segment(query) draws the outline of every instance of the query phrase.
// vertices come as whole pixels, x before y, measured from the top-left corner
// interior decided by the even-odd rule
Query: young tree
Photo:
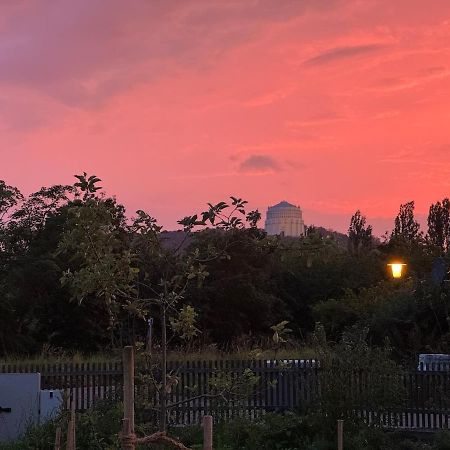
[[[400,209],[398,214],[395,220],[395,226],[393,231],[390,237],[400,239],[410,244],[418,242],[421,236],[419,223],[415,220],[414,213],[415,204],[414,201],[410,201],[410,202],[400,205]]]
[[[137,277],[138,269],[132,265],[132,257],[129,247],[124,206],[117,203],[115,199],[96,194],[99,188],[96,184],[102,180],[94,176],[89,177],[85,174],[76,176],[80,181],[74,185],[76,199],[67,207],[67,216],[63,234],[58,245],[58,254],[63,256],[72,262],[71,267],[64,271],[61,281],[62,285],[70,288],[74,299],[81,303],[93,297],[100,300],[109,317],[110,342],[112,347],[116,347],[115,331],[119,323],[119,317],[123,309],[135,296],[135,290],[134,283]]]
[[[372,245],[372,227],[369,225],[366,226],[366,217],[361,214],[360,210],[357,210],[353,216],[352,216],[348,232],[349,236],[349,249],[351,253],[355,254],[359,254],[362,250],[366,249],[370,249]]]
[[[112,332],[116,324],[115,319],[123,308],[142,320],[149,321],[159,315],[159,328],[161,336],[161,351],[159,369],[160,377],[155,383],[158,393],[160,408],[159,420],[160,430],[165,432],[168,407],[167,396],[175,380],[167,371],[167,356],[169,343],[172,338],[169,333],[188,341],[197,334],[195,310],[185,303],[185,294],[190,283],[200,284],[208,276],[207,265],[211,260],[229,257],[228,248],[234,244],[234,230],[244,229],[246,221],[254,235],[258,235],[257,226],[260,216],[258,211],[245,212],[246,201],[231,196],[231,203],[208,204],[208,209],[199,215],[188,216],[178,222],[183,226],[184,239],[174,247],[165,241],[165,236],[156,220],[143,211],[137,211],[137,215],[130,225],[125,226],[129,247],[120,245],[122,231],[124,227],[124,214],[117,215],[117,210],[108,206],[103,199],[96,194],[98,177],[77,176],[80,182],[75,185],[83,191],[82,201],[71,208],[71,219],[60,245],[60,251],[69,252],[80,261],[79,270],[65,273],[62,282],[70,285],[73,292],[80,301],[93,294],[103,298],[112,316],[110,325]],[[230,240],[225,240],[222,247],[209,246],[203,249],[196,247],[185,248],[185,243],[195,229],[209,227],[230,236]]]
[[[428,218],[428,233],[427,237],[430,244],[438,248],[443,252],[447,252],[450,245],[450,200],[446,198],[441,202],[438,201],[430,206]]]

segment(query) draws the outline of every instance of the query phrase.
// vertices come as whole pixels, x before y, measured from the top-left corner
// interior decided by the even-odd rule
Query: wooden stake
[[[129,439],[132,435],[130,423],[130,421],[128,418],[124,418],[122,422],[122,434],[121,438],[122,442],[122,450],[135,450],[135,445],[131,439]]]
[[[54,450],[61,450],[61,427],[57,427],[56,431],[55,440]]]
[[[73,398],[72,397],[70,407],[71,410],[70,415],[70,419],[68,423],[67,436],[67,447],[66,445],[67,450],[76,450],[76,432],[75,434],[76,426],[75,406],[75,402]]]
[[[66,449],[69,450],[73,450],[72,430],[72,423],[70,419],[68,423],[67,434],[67,438]]]
[[[125,346],[123,354],[123,366],[124,374],[123,372],[124,382],[124,419],[129,419],[131,432],[134,433],[134,350],[132,346]]]
[[[344,421],[342,420],[338,420],[337,423],[338,442],[338,450],[343,450],[343,429]]]
[[[213,450],[213,417],[209,415],[205,415],[203,418],[203,450]]]
[[[135,446],[129,439],[129,437],[134,435],[134,348],[131,346],[125,346],[123,353],[123,358],[124,400],[124,414],[122,436],[122,446],[123,450],[134,450]]]
[[[72,430],[72,443],[73,449],[71,450],[76,450],[76,424],[75,405],[75,401],[72,402],[71,410],[71,414]]]

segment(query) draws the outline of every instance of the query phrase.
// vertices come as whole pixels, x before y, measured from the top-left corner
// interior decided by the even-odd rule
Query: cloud
[[[374,90],[382,92],[393,92],[407,89],[411,89],[436,80],[446,79],[446,78],[450,77],[450,70],[445,67],[441,66],[439,67],[429,67],[421,70],[411,76],[401,77],[388,77],[377,80],[374,86]]]
[[[279,4],[270,0],[260,0],[248,2],[213,2],[202,0],[176,2],[137,0],[108,0],[106,9],[104,0],[62,0],[55,2],[44,0],[35,0],[30,2],[0,4],[0,29],[2,36],[0,43],[0,86],[21,86],[39,91],[69,106],[90,109],[102,106],[103,102],[137,84],[150,83],[161,78],[178,75],[180,70],[192,69],[197,70],[212,66],[223,57],[224,52],[231,50],[263,33],[267,24],[285,22],[316,8],[314,0],[286,0]]]
[[[276,102],[284,100],[296,91],[298,87],[294,85],[289,85],[282,89],[275,90],[261,94],[243,102],[243,105],[250,108],[263,106],[270,105]]]
[[[413,147],[406,147],[386,155],[380,159],[380,162],[385,163],[398,163],[402,164],[407,163],[414,164],[420,167],[424,166],[443,167],[450,169],[446,163],[448,159],[448,155],[450,154],[450,144],[446,144],[436,145],[431,142],[429,142],[422,145],[416,145]]]
[[[241,162],[239,166],[239,171],[244,172],[250,173],[273,172],[277,172],[281,170],[280,164],[272,157],[268,155],[262,154],[255,154],[251,155]]]
[[[315,56],[304,61],[303,66],[318,66],[353,58],[369,54],[380,51],[386,48],[385,44],[374,43],[374,44],[361,45],[347,46],[335,47],[318,54]]]
[[[344,121],[349,119],[335,112],[327,112],[308,117],[303,119],[295,120],[291,120],[286,123],[287,128],[293,130],[308,128],[317,126],[328,125],[334,123]]]
[[[39,0],[30,3],[18,13],[11,13],[0,43],[0,83],[9,86],[20,86],[41,92],[71,106],[93,107],[103,100],[135,83],[155,75],[156,69],[148,70],[148,59],[162,57],[176,47],[174,40],[167,39],[161,24],[168,20],[173,10],[163,2],[150,2],[130,1],[126,8],[118,0],[109,0],[107,10],[103,1],[98,0],[73,2],[66,0],[57,3]]]

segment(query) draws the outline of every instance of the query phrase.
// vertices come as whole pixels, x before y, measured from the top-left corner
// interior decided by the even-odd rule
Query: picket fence
[[[175,425],[200,423],[203,414],[212,414],[217,421],[241,417],[253,419],[268,412],[306,408],[319,399],[321,388],[321,368],[315,360],[295,360],[282,363],[269,360],[215,360],[211,361],[191,361],[183,362],[169,361],[168,368],[176,381],[167,395],[170,404],[169,421]],[[429,367],[423,365],[416,370],[403,372],[401,381],[406,393],[406,401],[401,409],[388,412],[373,411],[369,407],[360,409],[359,415],[370,423],[379,423],[387,427],[425,430],[450,429],[450,371],[435,364]],[[0,373],[41,372],[42,389],[62,390],[66,403],[70,397],[75,401],[76,409],[82,412],[104,399],[120,399],[122,394],[122,365],[119,361],[106,363],[56,364],[0,364]],[[158,407],[158,394],[152,382],[138,376],[136,380],[136,398],[144,405],[146,414],[156,414]],[[259,379],[256,386],[244,395],[245,385],[239,386],[242,375],[247,368]],[[370,389],[370,379],[364,371],[354,372],[354,390]],[[212,391],[211,383],[227,383],[228,389],[233,395],[223,398],[213,394],[221,388]]]

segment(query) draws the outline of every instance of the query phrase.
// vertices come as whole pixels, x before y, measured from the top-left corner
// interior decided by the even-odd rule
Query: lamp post
[[[393,262],[386,265],[390,268],[392,277],[395,279],[399,279],[403,277],[404,273],[404,270],[407,265],[405,263],[397,262]]]

